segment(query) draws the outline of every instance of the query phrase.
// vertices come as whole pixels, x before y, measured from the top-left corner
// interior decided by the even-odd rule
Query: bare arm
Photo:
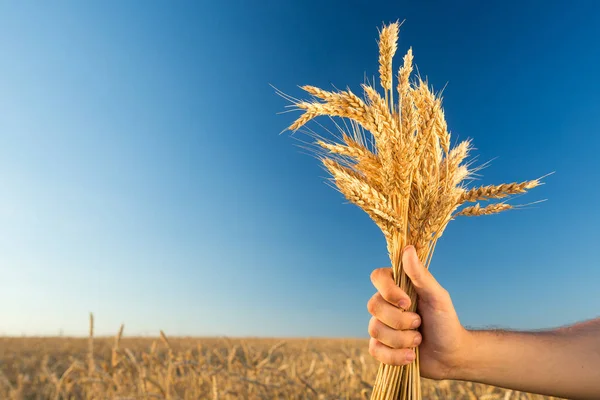
[[[374,357],[385,364],[400,365],[410,363],[414,358],[413,346],[420,345],[420,366],[422,376],[434,379],[453,379],[473,381],[512,389],[580,400],[600,400],[600,319],[543,332],[479,331],[467,331],[460,322],[453,306],[450,295],[421,264],[413,247],[409,246],[404,250],[403,265],[418,294],[418,314],[403,311],[410,303],[410,298],[394,283],[390,267],[375,270],[371,278],[378,292],[369,300],[368,308],[373,317],[369,324],[370,343],[369,350]]]
[[[541,332],[481,331],[468,331],[468,337],[463,354],[463,359],[451,374],[451,378],[485,383],[523,391],[577,399],[600,399],[600,318],[564,328]]]

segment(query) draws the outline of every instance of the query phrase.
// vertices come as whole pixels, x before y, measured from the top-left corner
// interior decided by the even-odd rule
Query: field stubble
[[[122,337],[123,327],[114,338],[106,337],[93,338],[93,323],[88,338],[54,337],[0,337],[0,399],[209,399],[369,399],[379,363],[368,355],[368,339],[333,339],[311,338],[304,339],[214,338],[167,338],[162,332],[158,338],[138,337]],[[469,382],[422,380],[424,399],[476,399],[487,400],[552,399],[548,397],[511,391]]]

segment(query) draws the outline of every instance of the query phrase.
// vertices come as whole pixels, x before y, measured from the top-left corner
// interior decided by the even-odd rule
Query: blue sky
[[[524,330],[549,327],[600,316],[597,201],[599,193],[600,93],[600,3],[592,1],[566,2],[456,2],[445,5],[412,2],[308,1],[290,2],[102,2],[0,2],[0,334],[86,334],[88,311],[95,312],[98,334],[113,334],[124,321],[128,334],[156,334],[160,328],[172,335],[334,336],[367,337],[367,301],[374,292],[368,277],[372,269],[389,264],[382,235],[366,216],[324,183],[324,173],[314,159],[303,154],[288,134],[278,135],[297,115],[276,115],[287,105],[268,84],[300,97],[299,84],[358,88],[364,77],[377,74],[377,29],[384,22],[407,19],[401,29],[400,54],[412,46],[418,68],[438,90],[444,86],[445,112],[455,139],[473,138],[480,162],[494,159],[480,183],[508,182],[538,177],[556,171],[542,186],[517,201],[549,200],[532,208],[491,217],[453,221],[437,247],[431,270],[451,294],[463,324],[476,327],[497,326]]]

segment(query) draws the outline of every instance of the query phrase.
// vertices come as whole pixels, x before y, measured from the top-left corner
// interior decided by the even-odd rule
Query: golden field
[[[172,338],[122,337],[118,333],[114,338],[24,337],[0,337],[0,399],[278,399],[369,399],[379,363],[368,355],[368,339],[286,339]],[[468,382],[423,380],[423,399],[479,399],[484,400],[551,399],[543,396],[520,393]]]

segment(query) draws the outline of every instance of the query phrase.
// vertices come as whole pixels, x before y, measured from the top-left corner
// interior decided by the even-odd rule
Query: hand
[[[419,346],[421,376],[433,379],[451,379],[453,370],[460,367],[460,357],[464,355],[468,333],[462,326],[457,316],[449,294],[435,279],[419,260],[413,246],[408,246],[403,253],[403,268],[415,287],[418,296],[417,313],[405,311],[410,305],[411,301],[408,295],[395,284],[391,268],[382,268],[374,270],[370,277],[378,292],[368,301],[368,310],[373,316],[370,321],[368,330],[371,337],[369,347],[370,354],[385,365],[407,365],[415,359],[414,347]]]

